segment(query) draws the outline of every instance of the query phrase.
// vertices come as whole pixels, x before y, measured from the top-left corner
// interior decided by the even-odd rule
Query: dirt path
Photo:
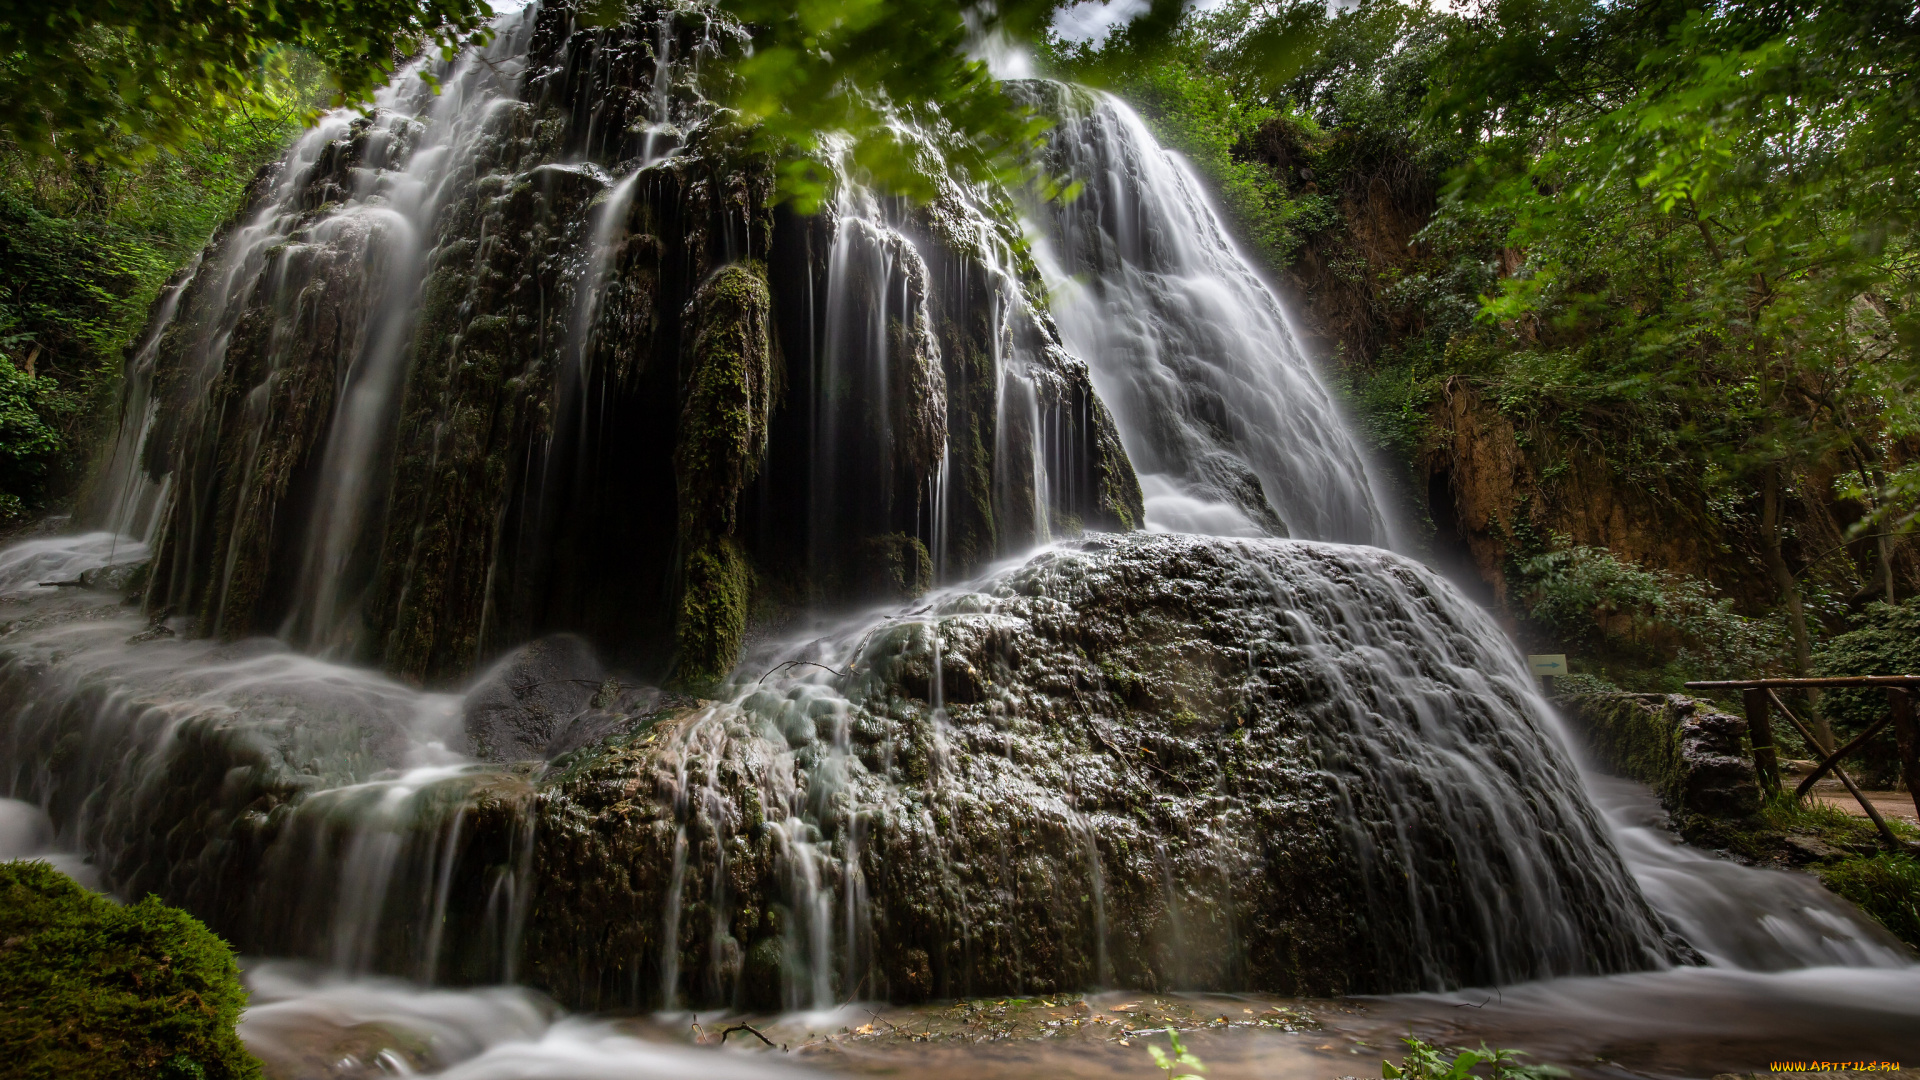
[[[1920,813],[1916,812],[1915,800],[1908,792],[1885,790],[1862,790],[1883,817],[1890,819],[1896,818],[1920,826]],[[1811,794],[1812,799],[1834,806],[1851,815],[1865,817],[1865,812],[1857,800],[1837,780],[1824,779],[1816,784]]]

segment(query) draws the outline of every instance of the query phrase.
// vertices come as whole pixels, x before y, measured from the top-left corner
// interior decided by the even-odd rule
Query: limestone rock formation
[[[1522,672],[1486,619],[1413,563],[1370,549],[1136,534],[1061,546],[1010,572],[820,643],[801,655],[836,670],[739,684],[733,701],[659,712],[634,734],[556,761],[539,798],[528,975],[562,1000],[594,1008],[688,1003],[805,1007],[851,995],[898,999],[1061,990],[1086,985],[1241,988],[1297,993],[1403,990],[1640,967],[1669,957],[1657,920],[1630,888],[1546,716],[1530,712]]]

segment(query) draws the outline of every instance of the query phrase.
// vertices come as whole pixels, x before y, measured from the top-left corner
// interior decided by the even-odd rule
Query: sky
[[[1116,25],[1125,23],[1148,9],[1150,0],[1080,0],[1078,4],[1060,10],[1054,17],[1053,29],[1063,40],[1101,42]]]

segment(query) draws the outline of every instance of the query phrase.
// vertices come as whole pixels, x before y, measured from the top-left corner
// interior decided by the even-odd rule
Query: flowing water
[[[1147,493],[1148,524],[1168,531],[1269,535],[1387,546],[1390,532],[1359,446],[1302,347],[1301,337],[1283,303],[1230,236],[1205,186],[1182,159],[1160,146],[1134,111],[1113,96],[1048,82],[1024,85],[1059,121],[1049,138],[1053,165],[1085,186],[1078,198],[1032,209],[1038,223],[1035,253],[1045,274],[1064,343],[1092,365],[1096,387],[1111,406]]]
[[[824,677],[787,684],[802,714],[829,718],[808,789],[766,794],[814,806],[782,827],[791,908],[789,1007],[814,1010],[754,1022],[800,1049],[788,1054],[736,1048],[719,1061],[689,1039],[693,1017],[605,1020],[569,1016],[529,990],[431,990],[449,946],[465,953],[465,971],[510,980],[526,870],[514,852],[461,853],[462,815],[486,812],[474,794],[525,784],[458,753],[458,696],[421,693],[365,671],[304,656],[262,639],[231,645],[154,635],[112,595],[67,584],[143,555],[136,542],[92,534],[22,543],[0,555],[0,600],[9,610],[7,661],[9,800],[0,804],[1,854],[51,858],[85,880],[135,884],[167,869],[125,864],[126,854],[89,841],[128,832],[122,817],[143,809],[138,793],[183,780],[183,755],[165,748],[205,724],[244,728],[270,767],[284,763],[307,794],[274,812],[290,815],[248,904],[264,939],[307,942],[310,962],[250,962],[255,1001],[244,1034],[288,1075],[357,1076],[410,1070],[457,1077],[670,1076],[733,1068],[741,1076],[884,1072],[903,1066],[956,1076],[1100,1075],[1138,1060],[1139,1040],[1120,1048],[1110,1030],[1037,1028],[1013,1040],[963,1025],[929,1046],[874,1037],[875,1019],[860,1008],[835,1013],[829,971],[861,961],[843,945],[860,939],[861,897],[817,827],[820,806],[850,788],[846,703]],[[1919,1016],[1920,973],[1909,952],[1802,874],[1748,869],[1692,851],[1652,825],[1658,808],[1636,785],[1594,777],[1587,780],[1630,870],[1659,913],[1705,957],[1708,967],[1506,985],[1497,990],[1278,1005],[1307,1008],[1321,1026],[1292,1034],[1257,1025],[1208,1029],[1195,1037],[1218,1076],[1320,1076],[1357,1069],[1409,1027],[1430,1038],[1514,1045],[1593,1075],[1693,1075],[1779,1057],[1897,1056]],[[53,788],[34,764],[58,757],[33,751],[37,728],[86,708],[90,747]],[[1182,1028],[1276,1004],[1268,998],[1157,997]],[[796,654],[838,664],[876,645],[858,619]],[[487,890],[495,897],[482,920],[443,935],[448,890]],[[678,781],[681,800],[717,799],[715,776],[684,771]],[[874,1007],[894,1027],[938,1026],[936,1013]],[[681,736],[690,745],[727,737],[718,714]],[[1056,1014],[1068,1018],[1138,999],[1109,993]],[[413,981],[368,977],[379,951],[380,969],[410,974]]]
[[[1058,117],[1050,152],[1085,188],[1073,203],[1025,206],[1038,276],[1022,269],[1018,200],[947,179],[932,218],[876,192],[839,157],[787,362],[805,374],[795,483],[808,509],[790,521],[816,574],[839,574],[841,532],[899,532],[925,544],[937,583],[1003,564],[912,604],[797,623],[755,647],[732,689],[663,728],[662,903],[644,913],[649,935],[702,947],[634,954],[611,1004],[675,1007],[692,988],[736,985],[750,961],[727,922],[745,860],[742,792],[763,819],[781,909],[771,1015],[755,1025],[790,1048],[694,1045],[718,1014],[570,1015],[520,986],[540,867],[536,829],[549,763],[483,760],[467,710],[500,673],[438,693],[351,662],[381,652],[366,599],[390,567],[395,445],[411,437],[402,404],[434,274],[505,237],[456,231],[476,186],[505,202],[519,183],[578,196],[575,216],[555,224],[563,287],[535,303],[556,387],[531,450],[491,465],[525,487],[489,512],[497,543],[564,552],[562,518],[594,494],[627,371],[614,332],[633,318],[631,253],[657,242],[641,212],[674,172],[696,126],[681,78],[733,32],[693,7],[659,21],[628,122],[583,118],[586,147],[625,146],[619,161],[552,160],[507,183],[485,178],[531,83],[626,62],[610,51],[569,45],[550,69],[528,71],[539,6],[504,16],[495,42],[439,67],[440,94],[403,75],[370,120],[334,113],[298,141],[244,219],[170,288],[129,364],[118,433],[81,508],[92,531],[22,541],[0,555],[0,857],[46,857],[87,884],[128,896],[157,891],[214,921],[251,959],[245,1038],[282,1076],[756,1076],[922,1071],[937,1076],[1108,1075],[1147,1067],[1139,1042],[1112,1035],[1137,993],[1054,996],[1026,1029],[971,1018],[924,1043],[900,1034],[951,1019],[939,1009],[857,1008],[896,958],[880,955],[890,822],[926,839],[911,869],[953,905],[947,929],[966,958],[1007,950],[1005,970],[1025,971],[1020,837],[1003,835],[991,859],[944,823],[985,800],[1059,835],[1050,881],[1082,901],[1051,950],[1079,956],[1080,985],[1245,986],[1251,926],[1232,899],[1261,862],[1240,845],[1245,812],[1192,799],[1197,844],[1170,845],[1091,796],[1098,759],[1057,788],[1008,713],[981,697],[982,641],[1034,641],[1075,587],[1062,568],[1145,547],[1032,549],[1076,530],[1093,488],[1085,440],[1100,404],[1074,388],[1087,370],[1140,476],[1148,529],[1251,539],[1209,548],[1244,590],[1217,613],[1241,626],[1239,699],[1306,689],[1331,815],[1360,855],[1358,910],[1377,923],[1371,963],[1405,987],[1500,981],[1501,989],[1306,1003],[1223,996],[1155,997],[1167,1020],[1192,1028],[1215,1077],[1363,1074],[1400,1031],[1521,1046],[1593,1076],[1695,1075],[1778,1057],[1897,1055],[1920,1020],[1920,967],[1879,929],[1804,875],[1744,868],[1674,844],[1633,786],[1577,774],[1554,721],[1494,624],[1425,570],[1382,552],[1254,537],[1387,545],[1390,529],[1356,444],[1274,291],[1236,246],[1194,173],[1115,98],[1043,82],[1018,88]],[[1137,878],[1115,876],[1116,837],[1151,855],[1174,965],[1152,968],[1120,926]],[[170,414],[159,390],[215,393],[238,343],[266,334],[267,371],[217,410]],[[609,675],[587,681],[561,725],[606,720],[632,688]],[[463,568],[489,585],[465,672],[504,620],[492,603],[497,555]],[[925,708],[886,703],[879,672],[925,680]],[[320,338],[344,361],[317,383],[300,357]],[[731,259],[766,258],[746,228],[711,240]],[[217,617],[140,605],[168,587]],[[276,611],[249,636],[220,621],[227,611]],[[345,294],[356,319],[322,328],[311,316]],[[297,470],[276,433],[304,425],[311,435]],[[433,433],[450,454],[470,419],[453,410]],[[980,507],[1003,530],[982,547],[965,529]],[[1662,920],[1705,965],[1672,965]],[[958,358],[952,323],[983,327]],[[246,561],[254,549],[280,553],[265,577]],[[289,490],[314,512],[276,517]],[[1318,1019],[1267,1023],[1279,1005]]]

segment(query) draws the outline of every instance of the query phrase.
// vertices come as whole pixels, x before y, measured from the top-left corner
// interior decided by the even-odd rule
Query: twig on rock
[[[720,1041],[723,1046],[728,1036],[733,1033],[744,1031],[752,1034],[757,1037],[770,1048],[778,1048],[784,1051],[785,1047],[775,1043],[752,1025],[742,1022],[722,1029],[720,1033]]]

